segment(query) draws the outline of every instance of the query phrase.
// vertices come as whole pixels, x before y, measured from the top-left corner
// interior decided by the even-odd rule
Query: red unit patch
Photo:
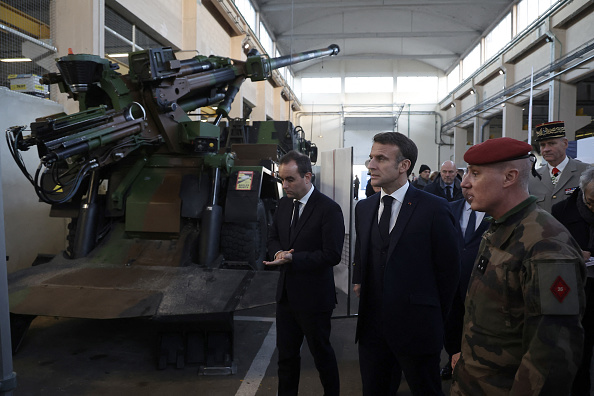
[[[559,275],[553,283],[550,289],[553,294],[559,301],[559,302],[563,302],[564,298],[567,296],[571,289],[561,277]]]

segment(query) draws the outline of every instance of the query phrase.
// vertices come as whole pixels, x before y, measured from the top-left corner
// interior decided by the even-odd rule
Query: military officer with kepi
[[[529,193],[537,197],[537,204],[550,213],[553,204],[560,202],[568,198],[579,185],[580,175],[590,166],[580,161],[570,158],[566,154],[566,150],[568,146],[568,142],[563,121],[554,121],[535,126],[535,140],[538,144],[540,148],[540,152],[546,162],[542,167],[538,168],[534,176],[530,178],[529,189]]]
[[[490,226],[483,236],[465,299],[465,311],[461,350],[461,355],[453,357],[452,364],[454,368],[451,395],[568,395],[582,355],[583,331],[580,321],[585,305],[584,285],[586,277],[584,260],[579,246],[566,229],[548,213],[536,206],[536,197],[529,195],[528,189],[532,160],[530,144],[506,137],[486,141],[470,148],[464,156],[468,169],[461,185],[467,190],[472,210],[488,212],[492,217]]]

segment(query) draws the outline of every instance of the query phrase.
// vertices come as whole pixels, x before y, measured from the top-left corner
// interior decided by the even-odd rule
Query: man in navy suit
[[[478,211],[473,211],[467,201],[468,196],[466,188],[462,188],[462,193],[464,198],[450,203],[454,217],[458,220],[456,224],[458,231],[461,255],[461,267],[460,280],[458,286],[450,312],[445,324],[444,347],[450,358],[447,364],[442,368],[440,373],[443,380],[452,378],[451,356],[460,352],[464,315],[464,303],[468,285],[483,233],[488,229],[490,223],[484,219],[486,213]]]
[[[269,234],[268,252],[273,261],[264,263],[271,266],[280,265],[281,272],[277,290],[277,305],[276,316],[278,360],[278,396],[297,396],[300,373],[300,350],[305,336],[320,377],[325,396],[338,396],[340,389],[338,367],[334,351],[330,343],[331,317],[336,301],[333,267],[340,263],[345,233],[343,214],[338,204],[314,188],[311,182],[312,174],[311,162],[307,156],[291,151],[281,158],[278,175],[286,195],[279,202]]]
[[[372,186],[381,187],[381,191],[357,204],[355,214],[356,240],[353,276],[354,290],[360,299],[356,338],[359,344],[359,358],[364,396],[381,396],[396,393],[398,386],[400,373],[403,372],[413,395],[442,395],[439,375],[440,355],[443,343],[444,324],[458,285],[460,270],[459,246],[454,217],[446,200],[411,187],[408,178],[416,162],[418,150],[413,141],[398,132],[387,132],[374,135],[369,165]],[[419,240],[424,242],[425,249],[418,249]]]
[[[425,186],[423,190],[427,192],[446,199],[451,202],[462,198],[462,193],[460,185],[460,180],[457,176],[457,169],[455,163],[451,159],[443,162],[440,169],[440,173],[433,182]]]

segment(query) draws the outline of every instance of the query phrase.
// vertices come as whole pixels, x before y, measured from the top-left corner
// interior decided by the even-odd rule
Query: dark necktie
[[[451,192],[452,186],[448,185],[446,187],[446,196],[448,201],[451,201],[452,199],[452,190]]]
[[[476,214],[474,210],[472,210],[467,224],[464,237],[465,243],[468,243],[472,237],[473,233],[475,232],[476,222]]]
[[[389,238],[390,228],[391,209],[394,198],[388,195],[386,195],[382,198],[384,206],[382,214],[379,223],[379,229],[381,237],[384,241],[388,241]]]
[[[301,202],[297,200],[295,200],[294,203],[293,213],[291,225],[290,229],[292,233],[294,231],[297,225],[299,218],[299,211]]]

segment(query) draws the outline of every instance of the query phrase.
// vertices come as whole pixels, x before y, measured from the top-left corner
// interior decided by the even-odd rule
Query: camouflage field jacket
[[[531,196],[492,224],[483,236],[471,278],[465,302],[465,311],[461,358],[455,366],[451,395],[568,395],[582,355],[583,331],[580,321],[585,305],[584,289],[586,272],[581,250],[568,231],[547,212],[537,207],[535,197]]]

